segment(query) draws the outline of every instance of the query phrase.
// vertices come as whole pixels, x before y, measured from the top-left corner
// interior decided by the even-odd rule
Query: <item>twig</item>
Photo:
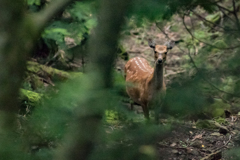
[[[216,5],[219,9],[224,15],[224,16],[228,17],[231,21],[232,22],[235,24],[235,21],[227,14],[222,10],[224,10],[230,12],[228,13],[232,13],[232,11],[228,10],[228,9],[221,6],[217,4]]]
[[[195,141],[193,140],[198,139],[202,138],[202,137],[205,133],[205,132],[204,130],[201,134],[195,135],[193,139],[190,141]]]
[[[232,12],[236,20],[236,24],[239,31],[240,29],[240,24],[237,13],[235,2],[235,0],[232,0],[233,8],[233,12]]]
[[[202,20],[215,26],[216,26],[224,31],[238,31],[236,30],[228,30],[225,28],[219,25],[208,20],[195,12],[196,11],[191,10],[192,13],[196,15],[196,16]],[[210,26],[212,30],[213,29],[215,28]]]
[[[165,29],[163,29],[156,23],[155,23],[157,27],[167,38],[171,40],[171,39],[168,35],[164,30]]]
[[[215,152],[210,154],[200,159],[201,160],[210,160],[211,157],[220,153],[222,151],[217,151]]]
[[[232,13],[232,11],[224,7],[219,5],[220,4],[215,4],[217,7],[229,12],[230,13]]]
[[[207,159],[212,158],[210,157],[220,153],[222,148],[226,147],[226,146],[230,141],[232,137],[230,134],[229,139],[224,145],[219,148],[218,148],[215,150],[214,150],[210,152],[214,152],[202,158],[201,160],[209,160]]]

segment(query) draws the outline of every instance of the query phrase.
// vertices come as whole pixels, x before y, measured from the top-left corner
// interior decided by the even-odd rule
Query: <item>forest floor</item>
[[[230,149],[239,147],[239,142],[240,120],[238,115],[233,115],[228,118],[221,118],[222,123],[217,123],[218,119],[206,120],[199,120],[196,122],[192,120],[184,120],[180,123],[178,120],[168,119],[160,119],[160,124],[164,125],[171,124],[173,128],[168,136],[159,142],[156,142],[157,149],[159,160],[219,160],[240,159],[240,156],[233,152],[228,152]],[[137,114],[143,114],[141,106],[137,105],[134,105],[134,112]],[[203,126],[199,127],[200,122]]]
[[[240,128],[240,121],[238,115],[226,115],[227,118],[221,118],[223,123],[218,122],[214,119],[206,120],[207,123],[213,123],[213,127],[201,127],[203,128],[196,127],[196,121],[186,121],[178,125],[172,130],[170,135],[162,141],[157,143],[157,147],[159,160],[183,160],[187,159],[192,160],[215,160],[240,159],[240,155],[230,154],[232,153],[226,153],[229,149],[237,147],[238,135]],[[148,47],[147,40],[150,38],[155,40],[157,44],[163,44],[169,40],[169,39],[178,40],[187,35],[187,33],[182,24],[181,19],[174,17],[176,21],[166,24],[161,30],[155,25],[147,26],[133,30],[130,31],[129,35],[124,37],[122,41],[123,48],[126,49],[129,59],[138,56],[142,57],[148,60],[151,65],[153,64],[153,56],[152,49]],[[189,61],[186,49],[185,51],[181,45],[172,49],[168,54],[165,70],[165,80],[168,86],[172,79],[185,71],[182,66]],[[118,69],[123,71],[126,61],[119,59],[117,62]],[[142,114],[142,110],[140,106],[134,104],[134,112]],[[175,25],[180,26],[176,32],[172,32],[171,30]],[[168,123],[166,119],[161,119],[162,124]],[[165,33],[161,31],[163,29]]]
[[[158,157],[159,160],[219,160],[240,159],[239,155],[233,152],[229,152],[229,149],[231,149],[239,147],[240,116],[236,115],[229,116],[228,118],[220,118],[222,122],[220,124],[219,119],[203,120],[198,120],[197,122],[193,120],[183,120],[181,121],[171,118],[170,119],[166,118],[160,119],[160,124],[164,126],[165,125],[171,124],[172,128],[171,133],[168,134],[167,138],[163,138],[160,142],[156,142]],[[133,111],[140,116],[143,117],[142,107],[138,105],[134,105]]]

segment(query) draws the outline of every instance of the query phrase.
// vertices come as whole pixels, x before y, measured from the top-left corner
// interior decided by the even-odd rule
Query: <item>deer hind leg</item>
[[[143,104],[141,105],[144,113],[145,118],[149,119],[149,110],[146,104]]]
[[[134,106],[134,102],[131,98],[130,100],[130,110],[133,110]]]

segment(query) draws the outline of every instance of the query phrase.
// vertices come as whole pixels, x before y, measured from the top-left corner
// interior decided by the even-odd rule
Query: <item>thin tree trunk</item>
[[[89,56],[91,64],[87,70],[87,74],[89,79],[88,82],[89,90],[85,92],[85,96],[89,98],[86,102],[79,104],[79,110],[77,114],[76,121],[68,134],[65,139],[65,143],[56,156],[56,159],[61,160],[89,159],[89,157],[93,150],[94,145],[97,141],[100,134],[101,120],[104,112],[104,104],[106,107],[108,99],[109,90],[112,86],[112,70],[114,62],[116,55],[116,48],[118,40],[121,27],[124,21],[124,15],[127,9],[130,4],[130,0],[102,0],[100,9],[98,25],[95,30],[94,35],[91,37],[89,45]]]
[[[26,67],[26,61],[29,54],[32,50],[36,41],[40,34],[43,28],[50,19],[73,0],[62,0],[54,1],[54,4],[49,5],[50,9],[47,9],[48,7],[42,12],[31,15],[31,14],[25,15],[26,11],[25,0],[0,0],[0,136],[1,134],[0,143],[0,157],[4,156],[10,158],[8,159],[13,159],[17,157],[17,153],[12,153],[13,149],[18,147],[15,141],[14,133],[16,121],[16,117],[18,110],[18,106],[20,106],[18,102],[20,87],[22,83]],[[19,151],[17,148],[15,152]]]

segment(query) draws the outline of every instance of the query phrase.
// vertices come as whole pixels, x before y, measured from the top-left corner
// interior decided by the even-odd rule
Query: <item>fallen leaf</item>
[[[199,134],[193,137],[192,141],[194,141],[196,139],[202,139],[202,136],[205,132],[201,134]]]
[[[170,145],[172,147],[173,147],[177,145],[175,142]]]
[[[222,135],[218,132],[215,132],[210,135],[212,136],[218,136]]]

